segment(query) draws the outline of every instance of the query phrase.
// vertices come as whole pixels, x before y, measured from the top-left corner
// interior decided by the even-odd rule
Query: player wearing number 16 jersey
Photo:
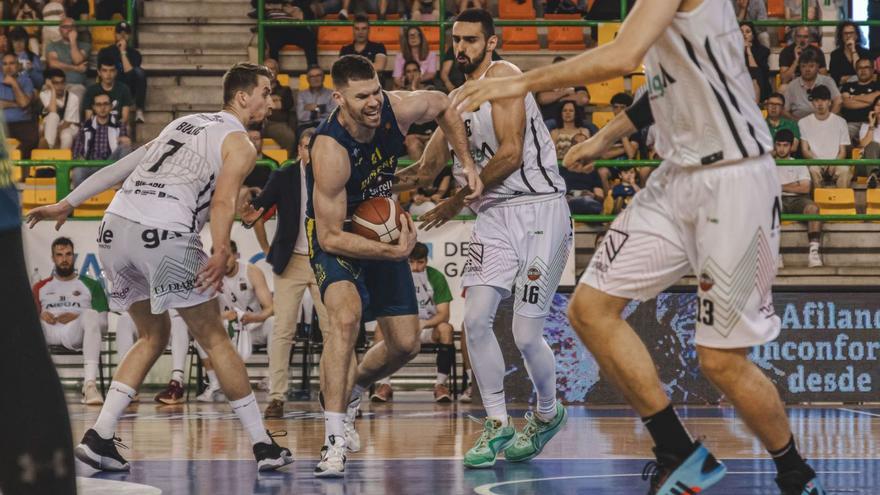
[[[186,116],[170,123],[155,140],[90,177],[59,203],[30,212],[31,225],[42,219],[57,219],[61,225],[76,205],[125,179],[107,210],[98,233],[99,258],[111,284],[110,301],[130,313],[140,336],[119,365],[102,410],[93,428],[88,430],[74,452],[78,459],[99,470],[122,471],[131,468],[117,450],[115,432],[118,419],[130,402],[151,366],[166,348],[170,334],[169,309],[177,309],[191,333],[216,366],[217,376],[224,393],[250,436],[259,470],[275,469],[293,461],[290,451],[277,445],[266,431],[243,363],[223,328],[216,297],[231,254],[230,233],[238,190],[255,164],[256,152],[248,138],[245,125],[265,119],[270,103],[270,80],[275,77],[266,67],[250,64],[236,64],[223,77],[224,108],[221,112]],[[211,214],[212,255],[208,257],[203,250],[199,233]]]

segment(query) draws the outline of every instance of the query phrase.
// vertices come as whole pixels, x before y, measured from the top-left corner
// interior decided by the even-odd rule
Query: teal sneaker
[[[464,457],[464,465],[468,468],[486,468],[491,467],[495,464],[497,455],[512,444],[516,435],[516,431],[510,418],[508,418],[508,426],[502,426],[500,421],[492,419],[486,419],[483,425],[483,431],[472,448],[468,450]]]
[[[563,427],[567,419],[567,413],[561,402],[557,401],[556,408],[556,416],[549,422],[543,422],[531,410],[525,414],[526,424],[522,431],[517,433],[513,445],[505,449],[505,459],[511,462],[522,462],[530,460],[540,454],[544,447]]]

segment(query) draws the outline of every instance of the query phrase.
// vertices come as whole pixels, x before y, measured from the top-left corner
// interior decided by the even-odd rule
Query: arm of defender
[[[242,317],[242,323],[263,322],[274,314],[273,299],[263,272],[259,268],[251,264],[247,266],[247,276],[253,287],[258,300],[262,308],[261,313],[249,313]]]
[[[512,77],[485,79],[467,82],[453,101],[459,109],[475,110],[485,101],[524,95],[528,92],[543,91],[604,81],[634,72],[642,62],[647,51],[671,23],[683,0],[653,0],[649,2],[637,2],[623,23],[617,37],[613,41],[582,53],[568,60]]]
[[[319,244],[324,251],[332,254],[362,259],[402,260],[408,256],[415,244],[415,228],[409,215],[401,214],[402,230],[398,244],[389,244],[370,240],[343,230],[347,207],[347,202],[345,186],[350,176],[350,164],[345,149],[331,138],[319,135],[315,140],[310,154],[313,158],[314,188],[312,196]]]

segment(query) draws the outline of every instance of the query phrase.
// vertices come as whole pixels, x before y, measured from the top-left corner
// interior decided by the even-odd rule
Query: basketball
[[[401,229],[400,214],[404,211],[399,203],[391,198],[380,197],[366,200],[359,205],[352,216],[352,232],[369,239],[386,243],[396,242],[400,235]]]

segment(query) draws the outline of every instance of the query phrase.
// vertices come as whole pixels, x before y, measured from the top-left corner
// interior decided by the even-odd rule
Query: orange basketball
[[[382,197],[367,199],[359,205],[352,216],[352,232],[369,239],[386,243],[396,242],[400,235],[401,229],[400,216],[403,210],[399,203],[390,198]]]

